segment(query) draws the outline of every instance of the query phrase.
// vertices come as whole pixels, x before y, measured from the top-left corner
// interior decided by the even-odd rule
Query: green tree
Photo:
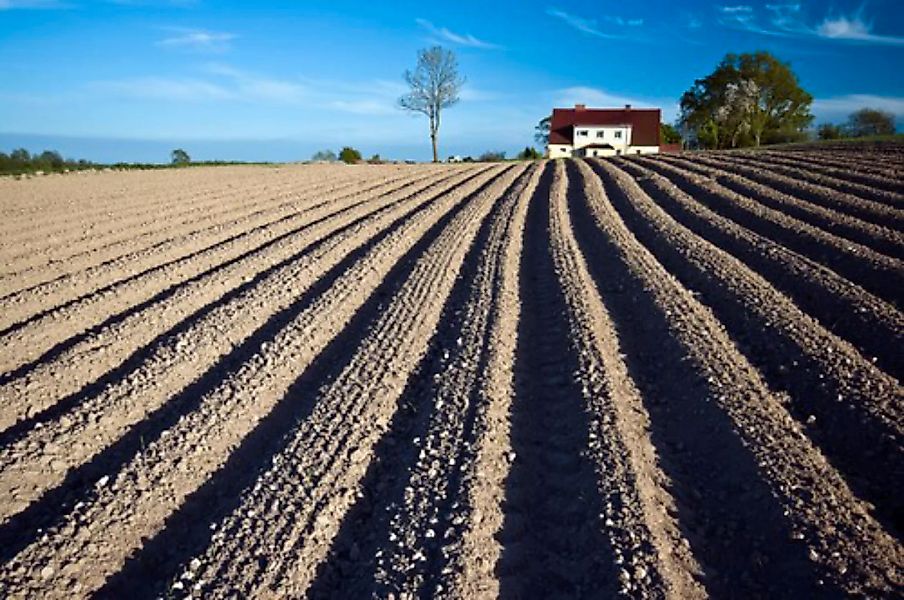
[[[339,156],[339,160],[348,164],[354,164],[358,162],[362,159],[361,153],[357,150],[351,147],[346,146],[340,151]]]
[[[65,161],[58,151],[45,150],[38,159],[45,165],[48,170],[58,170],[62,169]]]
[[[10,154],[10,160],[15,164],[20,166],[24,166],[31,161],[31,156],[28,150],[22,148],[18,148],[13,150]]]
[[[481,162],[501,162],[505,160],[505,151],[487,151],[482,154],[477,160]]]
[[[368,158],[368,163],[373,164],[381,164],[384,162],[379,154],[374,154],[369,160]]]
[[[337,158],[336,154],[330,150],[322,150],[315,153],[312,157],[312,161],[323,162],[335,162]]]
[[[545,147],[548,143],[551,123],[551,116],[547,116],[539,121],[535,128],[534,138],[537,143]]]
[[[171,158],[172,164],[177,165],[186,165],[190,163],[191,159],[188,153],[183,149],[179,148],[172,151],[171,154]]]
[[[813,97],[802,88],[790,67],[767,52],[741,54],[728,54],[711,74],[695,81],[693,86],[682,95],[680,102],[680,124],[704,147],[724,148],[752,145],[759,146],[765,139],[798,136],[813,118],[809,110]]]
[[[894,115],[877,109],[864,108],[852,113],[849,117],[847,127],[848,131],[852,137],[860,137],[878,135],[890,135],[895,133],[896,129]]]
[[[841,126],[829,123],[823,123],[817,129],[817,135],[820,140],[834,140],[844,138],[844,132]]]
[[[399,99],[399,105],[405,110],[422,113],[428,117],[434,164],[438,161],[438,134],[442,109],[452,106],[459,101],[459,93],[466,80],[458,75],[458,64],[454,53],[439,46],[423,49],[418,52],[418,61],[414,71],[406,71],[403,76],[411,91]]]
[[[520,160],[534,160],[542,158],[542,154],[537,150],[534,147],[528,146],[516,156]]]
[[[677,128],[670,124],[666,123],[660,123],[660,137],[661,143],[671,144],[682,143],[682,137]]]

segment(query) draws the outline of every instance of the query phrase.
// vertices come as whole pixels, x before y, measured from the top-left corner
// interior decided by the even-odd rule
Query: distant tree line
[[[858,138],[874,136],[892,135],[896,133],[895,115],[876,109],[864,108],[851,114],[846,124],[823,123],[817,129],[817,138],[824,140],[831,140],[849,138]]]
[[[340,150],[338,154],[329,149],[316,152],[312,155],[311,160],[315,162],[334,162],[341,161],[347,164],[357,164],[361,163],[378,164],[385,162],[379,154],[375,154],[365,161],[361,152],[353,147],[345,146]]]
[[[39,154],[32,154],[24,148],[13,149],[9,154],[0,151],[0,174],[15,174],[45,172],[58,172],[94,168],[95,164],[86,160],[65,159],[58,151],[46,150]]]

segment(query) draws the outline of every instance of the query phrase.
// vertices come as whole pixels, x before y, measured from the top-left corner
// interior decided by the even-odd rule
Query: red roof
[[[659,146],[661,109],[637,109],[627,106],[623,108],[611,109],[588,109],[578,104],[575,108],[567,109],[557,108],[553,110],[549,136],[549,144],[573,144],[573,129],[575,125],[600,126],[607,126],[630,125],[632,129],[632,137],[631,144],[638,146]]]

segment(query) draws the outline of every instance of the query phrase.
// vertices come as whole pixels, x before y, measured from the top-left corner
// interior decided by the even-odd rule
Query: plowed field
[[[68,175],[0,183],[0,598],[287,597],[399,598],[706,597],[894,597],[904,587],[904,387],[904,146],[835,146],[813,149],[486,165],[232,167]]]

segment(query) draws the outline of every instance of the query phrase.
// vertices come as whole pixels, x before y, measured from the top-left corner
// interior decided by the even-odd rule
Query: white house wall
[[[573,150],[573,146],[569,144],[550,144],[548,147],[548,157],[553,158],[568,157],[572,156]]]
[[[589,126],[575,125],[573,131],[575,149],[594,144],[609,144],[616,148],[623,149],[630,146],[632,129],[630,125],[622,126]],[[586,131],[588,135],[581,135],[581,131]],[[616,138],[616,132],[621,134],[620,138]],[[601,138],[599,134],[603,134]]]

